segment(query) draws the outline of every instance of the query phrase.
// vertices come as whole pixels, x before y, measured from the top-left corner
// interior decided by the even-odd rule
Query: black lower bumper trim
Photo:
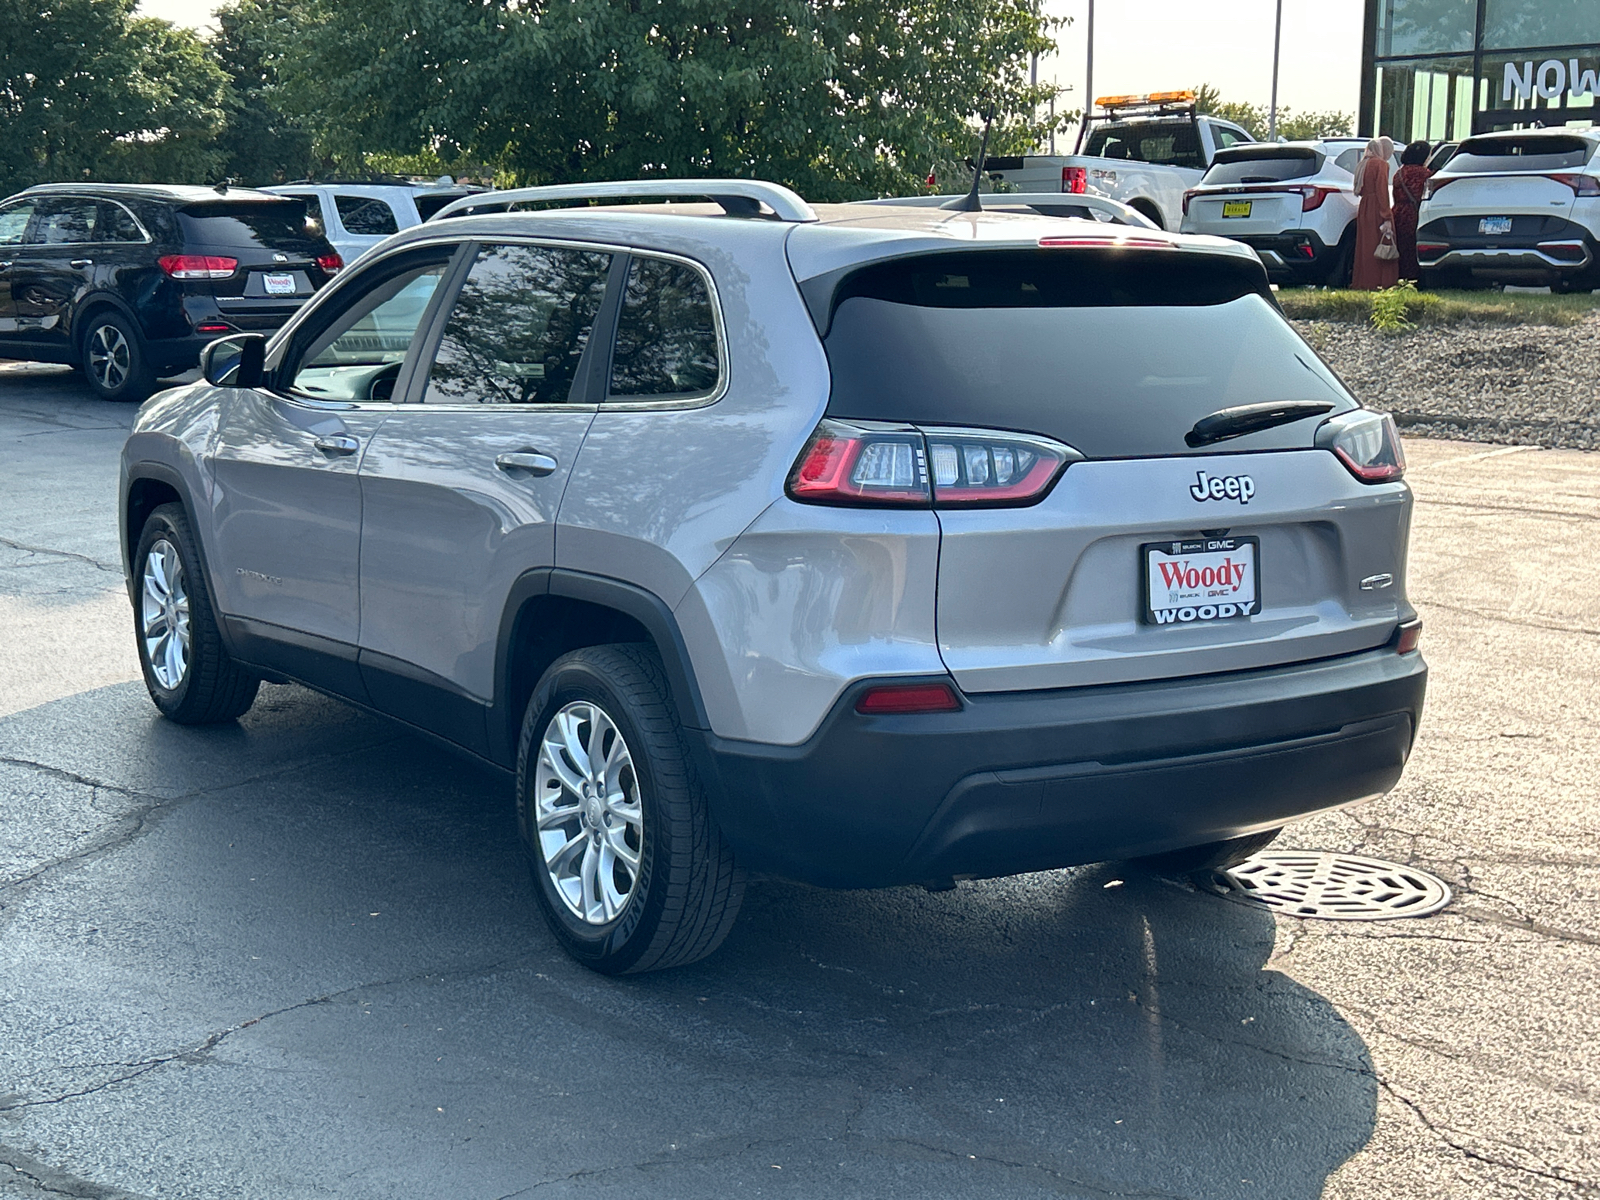
[[[1319,662],[1218,676],[1056,691],[970,697],[962,713],[870,718],[854,712],[855,687],[845,694],[811,740],[797,747],[763,746],[691,731],[722,831],[749,866],[826,886],[863,887],[1011,874],[1142,855],[1236,836],[1384,793],[1398,781],[1414,737],[1425,691],[1426,669],[1419,656],[1385,649]]]

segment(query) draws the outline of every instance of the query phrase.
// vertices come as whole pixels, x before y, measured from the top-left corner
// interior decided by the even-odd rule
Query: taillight
[[[996,431],[949,428],[920,429],[905,425],[859,421],[824,420],[808,441],[789,476],[787,492],[794,500],[819,504],[941,508],[1026,505],[1042,499],[1076,451],[1049,439]]]
[[[1330,418],[1318,429],[1315,440],[1317,446],[1331,451],[1355,477],[1365,483],[1379,483],[1397,480],[1404,475],[1405,461],[1396,426],[1390,414],[1361,409]]]
[[[1442,188],[1463,177],[1459,176],[1448,176],[1442,178],[1436,177],[1430,179],[1424,184],[1423,200],[1431,199]]]
[[[1600,178],[1584,174],[1570,173],[1549,174],[1548,178],[1568,186],[1573,190],[1575,196],[1583,197],[1588,196],[1600,196]]]
[[[810,438],[791,472],[787,486],[788,494],[797,501],[838,505],[928,506],[931,502],[922,435],[914,428],[898,425],[824,420]]]
[[[1395,646],[1397,653],[1406,654],[1414,651],[1419,647],[1423,624],[1420,617],[1398,625],[1395,637]]]
[[[887,715],[958,711],[962,706],[952,686],[944,683],[921,683],[870,687],[861,693],[855,706],[857,712],[868,715]]]
[[[1050,236],[1039,239],[1038,245],[1042,248],[1094,247],[1155,249],[1170,250],[1178,248],[1173,242],[1158,237],[1129,234],[1089,234],[1085,235]]]
[[[238,260],[230,257],[202,255],[169,255],[158,258],[158,264],[165,273],[175,279],[185,280],[196,279],[222,279],[231,276],[238,266]]]
[[[329,254],[317,256],[315,261],[324,272],[330,275],[336,274],[343,268],[344,264],[342,257],[339,253],[335,252]]]
[[[1082,166],[1064,166],[1061,171],[1061,189],[1062,193],[1083,194],[1087,192],[1087,168]]]
[[[980,430],[930,427],[924,429],[936,508],[1013,505],[1029,504],[1043,497],[1070,459],[1078,456],[1062,444],[1047,439]]]
[[[1297,189],[1302,196],[1302,212],[1313,211],[1321,207],[1326,198],[1341,189],[1316,186],[1303,186]]]
[[[1182,196],[1181,205],[1182,215],[1187,216],[1189,211],[1191,199],[1198,194],[1196,190],[1191,189],[1184,192]]]

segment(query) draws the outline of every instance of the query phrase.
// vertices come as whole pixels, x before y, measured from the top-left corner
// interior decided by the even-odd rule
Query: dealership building
[[[1496,129],[1594,123],[1600,116],[1600,0],[1366,0],[1359,129],[1363,135],[1386,134],[1398,140],[1453,140]]]

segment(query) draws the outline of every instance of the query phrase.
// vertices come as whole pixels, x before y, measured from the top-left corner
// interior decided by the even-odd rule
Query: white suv
[[[456,183],[447,175],[432,183],[355,181],[298,182],[262,190],[302,199],[307,204],[307,216],[318,223],[347,266],[389,235],[424,222],[448,204],[464,196],[486,190],[476,186]]]
[[[1490,134],[1465,140],[1446,166],[1428,182],[1419,216],[1417,247],[1425,284],[1432,286],[1465,286],[1474,281],[1548,285],[1555,291],[1590,290],[1600,285],[1600,129],[1551,129]]]
[[[1351,274],[1358,200],[1353,191],[1353,172],[1365,143],[1349,139],[1323,139],[1292,143],[1258,143],[1222,149],[1198,186],[1184,193],[1182,232],[1215,234],[1241,241],[1255,249],[1274,282],[1347,285]]]

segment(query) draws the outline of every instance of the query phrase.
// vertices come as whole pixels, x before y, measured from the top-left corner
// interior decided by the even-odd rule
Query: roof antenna
[[[979,188],[983,175],[983,169],[986,159],[986,151],[993,119],[995,114],[995,105],[991,102],[984,129],[970,190],[965,196],[941,205],[942,209],[967,212],[982,212],[982,206],[979,197]]]

